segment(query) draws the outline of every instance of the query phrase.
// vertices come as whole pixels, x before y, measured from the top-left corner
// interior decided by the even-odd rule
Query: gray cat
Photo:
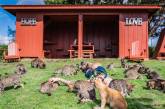
[[[140,67],[135,65],[135,66],[132,67],[126,70],[125,70],[124,74],[125,72],[125,78],[130,79],[137,79],[141,77],[140,73],[138,71]]]
[[[26,66],[25,68],[24,64],[18,64],[16,67],[15,73],[17,74],[21,74],[22,75],[26,73],[27,73]]]
[[[76,75],[79,70],[77,66],[71,65],[65,65],[64,67],[56,69],[54,74],[57,76],[57,75],[68,76],[72,75]]]
[[[46,66],[45,62],[42,60],[38,58],[35,58],[35,59],[31,61],[31,67],[33,68],[37,68],[44,69]]]
[[[68,86],[68,91],[75,92],[77,95],[79,99],[79,102],[77,103],[82,103],[95,100],[96,98],[96,96],[94,84],[91,83],[91,82],[84,80],[71,81],[60,78],[54,77],[52,78],[48,81],[57,82],[55,81],[61,82]]]
[[[40,92],[44,94],[48,94],[48,96],[51,96],[52,92],[56,90],[58,88],[59,84],[58,82],[51,82],[48,81],[41,83],[40,88]]]
[[[120,93],[124,96],[126,96],[131,95],[129,94],[133,91],[134,85],[130,84],[128,84],[126,80],[120,79],[114,79],[110,82],[109,86],[110,88],[118,90],[120,92],[122,92]]]
[[[18,87],[19,86],[23,87],[23,84],[21,82],[21,75],[19,74],[15,74],[17,73],[9,75],[6,77],[2,77],[0,80],[0,92],[4,91],[5,88],[14,86],[14,88]]]

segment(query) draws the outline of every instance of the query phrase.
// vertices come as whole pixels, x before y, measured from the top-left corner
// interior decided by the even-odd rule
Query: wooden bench
[[[135,62],[139,63],[144,61],[144,58],[142,57],[125,57],[128,61]]]
[[[10,44],[9,42],[8,49],[9,50],[4,51],[3,56],[3,62],[16,62],[20,61],[19,51],[18,50],[18,46],[15,42],[11,42]]]
[[[83,45],[82,56],[84,58],[93,58],[94,52],[94,45],[89,44],[87,45]],[[78,56],[78,45],[71,45],[71,48],[67,51],[69,51],[70,58],[77,58]]]
[[[18,56],[10,56],[4,55],[3,58],[3,62],[19,62],[20,61],[20,57]]]
[[[82,53],[83,51],[82,55],[83,53],[83,58],[93,58],[94,50],[83,50]]]
[[[70,58],[77,58],[78,57],[78,53],[77,50],[70,49],[69,51],[68,49]]]

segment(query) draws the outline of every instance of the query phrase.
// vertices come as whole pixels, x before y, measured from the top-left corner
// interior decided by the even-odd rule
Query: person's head
[[[104,75],[104,79],[105,78],[108,76],[106,71],[104,67],[100,66],[98,66],[95,70],[95,75],[100,75],[100,74]]]

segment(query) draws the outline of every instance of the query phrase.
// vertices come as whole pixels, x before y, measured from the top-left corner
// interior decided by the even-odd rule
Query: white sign
[[[125,23],[126,21],[126,25],[142,25],[143,21],[142,18],[126,18],[125,21],[126,19]]]
[[[36,25],[37,21],[36,18],[21,18],[21,24],[24,25]]]

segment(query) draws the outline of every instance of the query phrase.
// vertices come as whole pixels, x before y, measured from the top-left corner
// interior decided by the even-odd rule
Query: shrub
[[[153,47],[149,47],[149,57],[152,58],[153,58],[155,52],[155,48]]]
[[[2,59],[3,51],[3,49],[7,49],[7,45],[0,45],[0,61]]]

